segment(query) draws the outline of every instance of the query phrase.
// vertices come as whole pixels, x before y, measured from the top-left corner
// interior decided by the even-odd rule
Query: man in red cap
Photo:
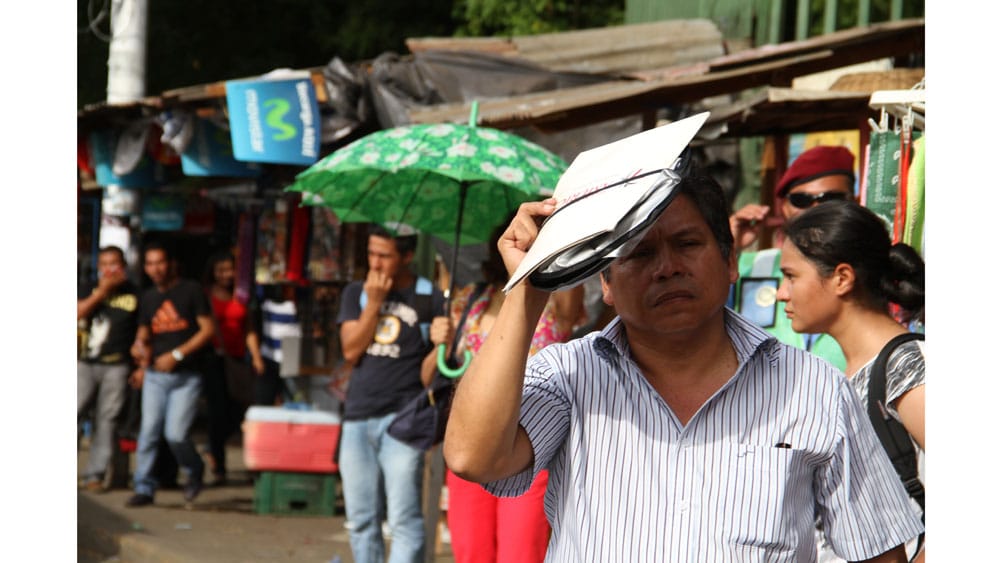
[[[846,368],[846,361],[836,341],[828,335],[799,334],[793,331],[784,311],[784,304],[776,301],[776,293],[781,280],[779,247],[752,252],[741,252],[756,241],[771,208],[765,205],[747,204],[729,218],[736,249],[740,252],[739,265],[740,278],[734,289],[734,308],[760,325],[785,343],[813,352],[842,370]],[[804,152],[794,161],[777,183],[775,190],[775,208],[779,219],[790,220],[806,209],[826,201],[854,198],[854,156],[847,148],[840,146],[816,146]],[[779,230],[775,246],[780,246],[782,234]]]

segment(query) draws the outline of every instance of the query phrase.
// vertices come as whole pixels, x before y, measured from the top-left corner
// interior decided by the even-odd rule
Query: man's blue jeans
[[[339,466],[342,482],[353,557],[356,563],[382,563],[386,558],[381,526],[383,515],[387,516],[391,532],[390,563],[415,563],[423,561],[425,542],[421,501],[424,457],[424,453],[387,435],[387,429],[395,415],[391,414],[383,417],[344,421],[341,428]]]
[[[141,424],[136,453],[136,470],[134,476],[134,489],[136,493],[153,496],[158,483],[153,473],[160,436],[164,436],[179,465],[190,483],[201,483],[205,465],[188,435],[196,414],[201,387],[201,376],[196,372],[160,372],[147,368],[143,381],[141,405]]]

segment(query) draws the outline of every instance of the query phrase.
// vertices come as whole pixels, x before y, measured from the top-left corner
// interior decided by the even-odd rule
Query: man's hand
[[[252,368],[257,376],[263,376],[265,372],[265,366],[264,362],[262,358],[254,355],[251,359]]]
[[[159,372],[171,373],[176,368],[177,362],[169,351],[156,357],[153,366]]]
[[[144,377],[144,368],[139,367],[135,369],[128,378],[128,384],[134,389],[141,389],[143,383]]]
[[[513,220],[498,241],[497,246],[509,275],[513,273],[524,258],[537,236],[540,226],[545,218],[551,215],[556,209],[556,198],[549,198],[538,202],[529,202],[521,204]]]
[[[119,286],[127,280],[127,276],[125,270],[120,268],[114,268],[116,269],[102,271],[97,284],[96,290],[106,297],[112,293],[114,289]]]
[[[757,204],[748,204],[730,216],[730,225],[734,240],[735,249],[738,253],[752,244],[757,240],[771,207]]]
[[[436,346],[441,344],[450,345],[454,337],[454,328],[452,324],[452,320],[448,317],[443,316],[439,316],[433,318],[429,331],[429,336],[432,343]]]
[[[369,270],[363,286],[364,290],[368,297],[369,302],[377,304],[381,304],[385,299],[392,286],[393,278],[380,271],[373,270]]]

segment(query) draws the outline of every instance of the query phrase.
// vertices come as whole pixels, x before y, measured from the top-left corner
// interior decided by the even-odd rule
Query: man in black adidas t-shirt
[[[139,308],[139,328],[131,353],[144,372],[142,379],[142,418],[136,453],[136,470],[133,478],[135,494],[125,504],[130,507],[151,505],[157,484],[154,474],[158,443],[162,434],[187,478],[183,496],[188,503],[194,500],[202,486],[204,464],[189,434],[196,412],[201,389],[200,371],[214,331],[211,307],[199,283],[177,277],[176,263],[166,247],[155,242],[146,246],[144,253],[144,270],[155,285],[142,293]]]

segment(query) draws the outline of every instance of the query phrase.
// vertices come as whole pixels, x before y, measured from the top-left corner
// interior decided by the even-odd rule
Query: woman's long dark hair
[[[852,201],[830,201],[807,210],[784,226],[785,237],[808,259],[815,265],[823,276],[830,276],[838,264],[846,263],[854,269],[861,298],[878,308],[886,308],[888,302],[896,303],[912,315],[921,314],[924,304],[924,286],[925,264],[920,255],[909,245],[902,243],[892,244],[884,221],[868,209]]]

